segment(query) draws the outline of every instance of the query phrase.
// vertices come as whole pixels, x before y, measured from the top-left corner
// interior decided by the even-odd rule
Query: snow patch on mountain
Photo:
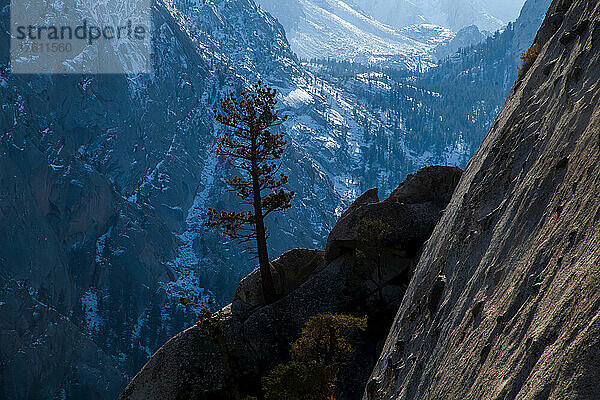
[[[81,298],[81,302],[82,308],[84,313],[85,325],[87,332],[92,333],[97,332],[103,323],[103,319],[99,312],[97,291],[93,288],[91,288],[85,292]]]
[[[307,92],[300,88],[298,88],[291,91],[283,100],[285,104],[291,107],[297,107],[304,104],[309,104],[313,99],[311,95]]]

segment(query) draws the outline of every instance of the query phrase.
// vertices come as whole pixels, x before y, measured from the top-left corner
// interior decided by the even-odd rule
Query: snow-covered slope
[[[466,27],[475,25],[482,31],[494,32],[516,18],[525,0],[332,0],[257,0],[258,4],[277,18],[285,28],[292,50],[304,59],[319,58],[331,58],[415,68],[419,62],[430,62],[432,49],[447,42],[454,37],[454,33]]]
[[[207,206],[230,208],[236,203],[223,188],[224,162],[215,157],[215,129],[211,115],[221,95],[264,76],[271,83],[287,88],[301,71],[278,23],[248,0],[182,1],[175,4],[159,1],[153,3],[153,74],[135,76],[113,75],[10,75],[7,31],[10,11],[6,0],[0,0],[0,186],[0,319],[0,353],[0,398],[30,399],[114,399],[126,381],[166,339],[198,320],[194,309],[179,305],[179,296],[199,303],[210,296],[218,302],[229,301],[236,282],[254,266],[243,250],[202,226]],[[269,220],[271,253],[275,257],[290,247],[320,247],[335,218],[334,211],[344,205],[328,176],[297,142],[288,150],[285,167],[297,196],[292,210],[283,218]]]
[[[525,0],[394,0],[347,0],[352,4],[363,10],[380,21],[396,28],[400,28],[419,23],[429,23],[439,25],[457,31],[467,26],[474,25],[483,30],[494,31],[500,28],[508,22],[515,19]]]
[[[448,30],[437,26],[425,25],[416,20],[414,26],[396,29],[382,23],[347,1],[335,0],[257,0],[258,4],[278,18],[285,28],[292,49],[303,59],[320,58],[350,59],[355,61],[368,62],[380,60],[388,60],[404,66],[415,67],[419,58],[426,57],[430,50],[436,46],[451,39],[454,35]]]

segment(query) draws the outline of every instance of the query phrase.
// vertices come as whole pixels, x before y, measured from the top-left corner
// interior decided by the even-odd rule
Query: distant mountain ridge
[[[274,15],[284,25],[292,50],[304,59],[319,58],[330,58],[350,60],[367,63],[385,60],[404,68],[414,68],[418,58],[425,58],[434,47],[451,39],[453,35],[450,30],[429,24],[415,23],[415,27],[393,28],[380,22],[357,7],[341,0],[257,0],[260,6]]]
[[[390,2],[386,0],[257,0],[258,4],[278,18],[285,28],[292,49],[303,59],[320,58],[332,58],[357,62],[386,64],[414,68],[417,59],[430,60],[432,50],[437,46],[445,43],[454,37],[454,33],[468,26],[476,25],[481,30],[493,32],[505,26],[509,21],[500,19],[488,10],[487,3],[476,0],[431,0]],[[517,16],[523,0],[511,0],[509,4],[504,4],[504,15]]]
[[[347,0],[384,23],[396,28],[402,28],[406,26],[422,23],[436,24],[456,31],[471,25],[475,25],[480,29],[493,32],[516,18],[525,0]]]

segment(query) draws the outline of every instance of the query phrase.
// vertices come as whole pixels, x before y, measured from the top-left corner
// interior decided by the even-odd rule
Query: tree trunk
[[[264,299],[267,304],[273,303],[278,298],[275,290],[271,271],[266,238],[266,231],[264,221],[262,206],[262,200],[257,161],[255,157],[252,161],[252,169],[253,199],[255,215],[255,224],[257,248],[259,263],[259,268]],[[254,142],[252,147],[255,147]]]

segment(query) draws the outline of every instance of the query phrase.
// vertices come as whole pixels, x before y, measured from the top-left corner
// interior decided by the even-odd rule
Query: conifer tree
[[[277,365],[271,372],[262,379],[266,400],[333,400],[337,381],[340,368],[355,350],[347,339],[347,335],[352,331],[365,331],[367,324],[367,319],[354,317],[349,315],[331,314],[320,314],[311,318],[304,326],[301,337],[293,343],[290,352],[291,359],[290,363]]]
[[[288,177],[279,172],[286,142],[281,127],[287,116],[280,116],[276,109],[276,91],[259,81],[248,91],[244,91],[238,96],[232,93],[222,100],[220,110],[215,111],[215,119],[224,127],[219,138],[218,154],[226,157],[231,165],[237,171],[237,175],[226,180],[230,189],[239,195],[241,205],[250,209],[239,212],[233,211],[220,211],[209,207],[207,226],[212,227],[221,227],[225,236],[248,245],[258,259],[264,299],[268,304],[276,300],[276,294],[271,273],[267,244],[267,231],[265,225],[265,218],[272,213],[289,209],[295,192],[283,189],[288,182]]]

